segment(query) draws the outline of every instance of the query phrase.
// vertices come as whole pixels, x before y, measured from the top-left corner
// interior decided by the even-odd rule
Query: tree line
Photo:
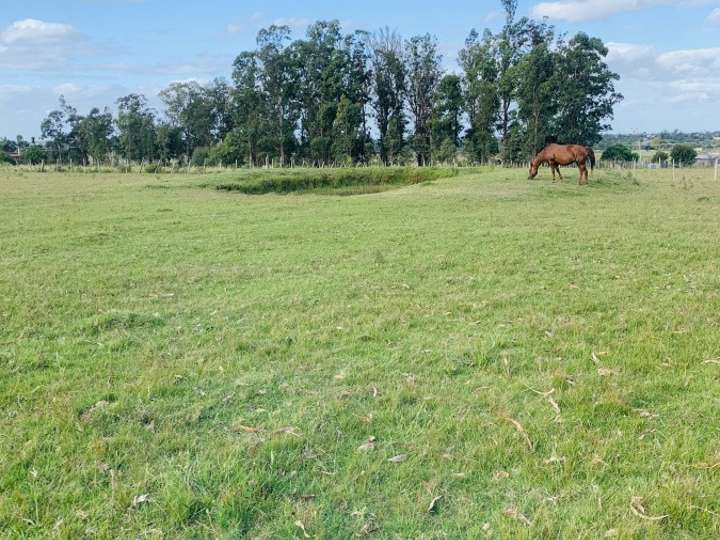
[[[471,31],[459,55],[457,71],[444,72],[437,39],[428,33],[404,39],[387,28],[374,33],[360,31],[344,34],[339,21],[317,21],[308,28],[305,37],[293,40],[288,26],[273,25],[258,32],[256,48],[240,53],[233,62],[231,82],[219,78],[204,86],[196,82],[174,83],[160,93],[163,113],[154,110],[143,95],[133,94],[117,99],[117,113],[95,107],[84,117],[62,97],[59,106],[41,122],[42,144],[27,145],[24,154],[29,161],[103,162],[112,156],[135,162],[179,162],[260,165],[407,164],[425,165],[462,159],[478,164],[497,159],[506,163],[525,161],[548,142],[596,144],[609,127],[614,105],[623,98],[613,86],[619,77],[604,63],[608,50],[600,39],[580,33],[568,39],[546,22],[517,16],[517,0],[502,0],[506,20],[499,33]]]
[[[652,156],[650,161],[663,167],[671,165],[686,166],[690,166],[694,164],[698,156],[696,151],[692,146],[684,144],[678,144],[673,146],[670,152],[662,150],[657,150]],[[605,149],[602,153],[602,160],[622,163],[628,163],[640,161],[640,155],[624,144],[613,144]]]

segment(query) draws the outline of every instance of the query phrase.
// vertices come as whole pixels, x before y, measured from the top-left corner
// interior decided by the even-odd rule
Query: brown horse
[[[560,172],[559,166],[566,166],[574,163],[578,166],[580,173],[579,185],[588,184],[588,173],[586,163],[590,161],[591,169],[594,170],[595,162],[595,156],[594,152],[591,148],[580,145],[566,145],[550,144],[538,153],[532,161],[530,166],[529,179],[534,179],[537,175],[540,164],[548,164],[552,170],[553,178],[555,182],[555,173],[557,172],[562,182],[563,178]]]

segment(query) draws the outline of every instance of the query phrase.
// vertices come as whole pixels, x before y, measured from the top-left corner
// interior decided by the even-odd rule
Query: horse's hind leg
[[[561,172],[559,165],[556,164],[555,167],[556,170],[561,182],[564,180],[562,175]]]
[[[579,163],[578,166],[580,174],[579,183],[579,185],[586,185],[588,182],[588,173],[586,165],[583,163]]]

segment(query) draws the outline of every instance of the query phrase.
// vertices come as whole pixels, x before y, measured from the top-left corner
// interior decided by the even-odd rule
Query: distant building
[[[711,167],[715,166],[716,161],[720,161],[720,153],[704,153],[697,155],[695,164],[698,166],[702,166]]]

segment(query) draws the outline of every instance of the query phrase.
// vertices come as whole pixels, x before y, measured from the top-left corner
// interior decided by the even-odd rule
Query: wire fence
[[[377,167],[382,168],[396,168],[421,167],[415,163],[401,164],[383,164],[379,162],[351,164],[339,163],[317,164],[307,160],[293,160],[283,165],[271,160],[261,166],[246,165],[239,162],[232,164],[215,164],[207,161],[201,165],[178,161],[164,162],[160,161],[146,162],[135,162],[127,160],[113,160],[105,162],[85,163],[65,162],[7,165],[17,170],[33,172],[119,173],[178,174],[202,174],[224,172],[235,170],[262,170],[323,169],[328,168],[337,169]],[[716,180],[720,179],[720,157],[708,160],[701,160],[691,164],[679,164],[671,161],[661,163],[639,160],[633,162],[597,160],[595,168],[609,170],[672,170],[674,175],[676,171],[688,169],[714,169],[714,176]],[[529,169],[530,162],[519,162],[505,163],[494,161],[482,164],[464,160],[454,160],[450,162],[433,162],[430,167],[451,169],[464,168],[519,168]]]

